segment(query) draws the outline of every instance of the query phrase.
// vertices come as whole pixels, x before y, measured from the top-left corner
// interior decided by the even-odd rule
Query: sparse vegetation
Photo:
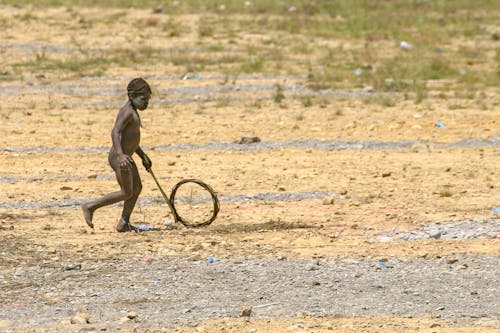
[[[222,5],[216,0],[193,0],[165,2],[162,14],[152,14],[152,9],[159,4],[155,1],[118,0],[91,2],[91,6],[124,9],[109,14],[93,17],[79,11],[78,6],[89,7],[88,1],[50,0],[31,1],[3,0],[2,5],[28,6],[7,23],[43,21],[43,16],[35,8],[66,6],[68,15],[78,23],[71,23],[68,29],[75,31],[99,29],[103,24],[113,30],[115,25],[130,19],[127,9],[151,10],[150,16],[141,19],[135,29],[148,31],[147,36],[154,36],[156,32],[167,38],[177,38],[193,31],[198,32],[197,51],[185,50],[166,52],[161,48],[149,47],[139,53],[127,48],[88,53],[86,45],[75,44],[81,54],[62,58],[40,52],[31,60],[20,60],[10,63],[5,70],[20,68],[51,72],[64,71],[96,76],[104,75],[109,67],[152,61],[200,71],[238,72],[250,74],[284,74],[307,77],[306,86],[314,90],[372,87],[378,91],[401,92],[419,104],[427,97],[427,82],[443,80],[454,82],[453,87],[456,91],[479,91],[484,88],[500,86],[500,70],[483,65],[499,63],[500,52],[494,44],[472,45],[465,40],[492,40],[491,33],[486,27],[495,23],[497,18],[495,2],[487,0],[472,3],[466,0],[448,1],[412,1],[368,2],[364,0],[346,1],[297,2],[293,13],[279,1],[252,1],[250,6],[235,0],[227,1]],[[194,23],[184,24],[181,14],[199,14]],[[263,38],[253,38],[242,48],[239,42],[246,33]],[[214,42],[218,38],[229,38],[229,43]],[[411,47],[404,49],[398,45],[405,40]],[[393,100],[375,101],[392,106]]]
[[[283,93],[283,88],[280,84],[276,84],[275,87],[275,91],[273,95],[273,98],[274,102],[278,104],[282,102],[285,98],[284,91]]]

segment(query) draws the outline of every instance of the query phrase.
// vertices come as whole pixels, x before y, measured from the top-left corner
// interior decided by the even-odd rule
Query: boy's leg
[[[94,227],[92,222],[93,214],[96,209],[122,201],[126,200],[134,195],[133,194],[134,184],[132,168],[126,169],[121,169],[116,165],[116,161],[110,159],[110,163],[115,172],[117,180],[120,186],[120,191],[110,193],[100,198],[90,202],[84,203],[81,206],[86,223],[92,228]],[[137,169],[134,164],[135,169]]]
[[[122,212],[121,218],[116,227],[117,231],[121,232],[122,231],[130,231],[133,229],[129,223],[131,215],[142,189],[142,184],[137,167],[134,162],[132,166],[132,171],[133,187],[132,196],[126,200],[125,200]]]

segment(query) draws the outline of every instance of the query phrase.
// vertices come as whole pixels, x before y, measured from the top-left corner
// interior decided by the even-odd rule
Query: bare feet
[[[116,227],[116,231],[119,232],[125,232],[136,231],[138,230],[134,227],[128,222],[122,218],[121,218],[117,224]]]
[[[90,228],[94,229],[94,226],[92,222],[93,216],[93,211],[90,209],[88,207],[86,203],[82,203],[81,206],[83,213],[83,214],[85,221]]]

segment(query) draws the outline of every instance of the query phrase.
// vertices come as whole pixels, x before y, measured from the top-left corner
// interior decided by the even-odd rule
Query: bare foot
[[[94,229],[94,226],[92,222],[93,216],[93,211],[88,208],[87,204],[83,203],[81,206],[83,213],[83,214],[85,221],[90,228]]]
[[[136,231],[138,230],[134,227],[128,222],[122,218],[121,218],[117,224],[116,227],[116,231],[119,232],[125,232]]]

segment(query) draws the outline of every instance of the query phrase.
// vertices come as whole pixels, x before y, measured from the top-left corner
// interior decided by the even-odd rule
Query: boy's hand
[[[119,167],[123,170],[129,169],[131,166],[133,162],[132,158],[125,154],[120,155],[118,158]]]
[[[147,171],[149,172],[149,170],[152,166],[152,162],[149,157],[145,154],[144,154],[142,158],[142,163],[146,170]]]

